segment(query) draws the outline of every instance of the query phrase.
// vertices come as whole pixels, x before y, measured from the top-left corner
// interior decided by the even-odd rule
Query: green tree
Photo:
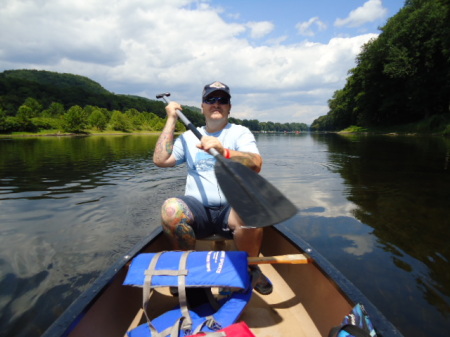
[[[0,109],[0,132],[2,132],[7,131],[6,120],[6,115],[5,111],[1,108]]]
[[[127,132],[130,128],[130,124],[126,117],[121,111],[115,110],[112,115],[109,124],[112,130],[122,131]]]
[[[101,131],[105,130],[108,122],[107,118],[100,108],[95,108],[91,113],[88,118],[88,121],[91,126],[92,127],[97,129]]]
[[[86,105],[83,109],[86,116],[90,116],[93,111],[97,109],[97,107],[95,106],[90,105]]]
[[[28,131],[32,132],[37,130],[37,127],[32,123],[32,118],[38,117],[42,110],[41,104],[34,98],[28,97],[24,102],[19,108],[16,116],[17,118],[16,122],[18,123],[18,131]]]
[[[19,108],[18,110],[20,114],[21,109],[25,115],[26,114],[28,118],[30,118],[37,117],[42,111],[42,105],[35,99],[30,97],[29,96]]]
[[[79,105],[73,106],[64,114],[62,128],[63,126],[63,131],[75,133],[79,133],[84,131],[87,127],[88,123],[87,118],[83,109]]]
[[[143,122],[141,114],[137,109],[131,108],[133,109],[128,109],[125,113],[125,117],[128,121],[129,124],[132,129],[137,130],[141,129],[142,127]]]
[[[55,118],[56,118],[60,117],[64,115],[65,111],[63,104],[57,102],[53,102],[49,105],[48,109],[42,111],[42,117]]]
[[[175,131],[179,132],[183,132],[186,131],[186,127],[181,121],[177,121]]]
[[[17,131],[31,131],[29,132],[35,131],[36,127],[32,123],[31,119],[34,115],[33,109],[26,105],[21,105],[23,106],[20,106],[19,110],[16,116],[16,120],[18,125],[18,127]]]
[[[357,58],[356,67],[350,71],[345,87],[337,92],[329,102],[329,111],[325,118],[320,118],[313,122],[313,129],[329,128],[326,130],[341,129],[351,125],[364,126],[386,126],[416,122],[434,115],[449,113],[450,99],[450,37],[450,2],[443,0],[408,0],[398,14],[389,19],[378,38],[367,43]]]
[[[155,124],[153,126],[153,130],[156,131],[162,131],[165,125],[164,121],[162,119],[155,121]]]
[[[53,129],[58,130],[62,128],[62,120],[59,118],[40,117],[36,117],[31,119],[31,121],[37,130],[49,130]]]
[[[260,131],[260,127],[259,122],[258,120],[249,120],[245,119],[242,121],[242,125],[246,126],[248,128],[253,131]]]

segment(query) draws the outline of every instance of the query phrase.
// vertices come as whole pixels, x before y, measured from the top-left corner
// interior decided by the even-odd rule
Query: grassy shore
[[[419,122],[401,125],[374,128],[368,127],[351,126],[339,132],[341,133],[361,133],[384,134],[392,135],[395,134],[419,135],[417,134],[430,135],[441,135],[450,137],[450,114],[444,114],[442,115],[433,115],[432,117],[423,120]]]
[[[339,133],[360,133],[381,134],[394,135],[398,134],[409,135],[440,135],[450,137],[450,113],[446,114],[434,115],[419,122],[401,125],[371,128],[372,127],[367,127],[351,126],[343,130],[339,131]],[[10,134],[0,134],[0,138],[21,137],[61,136],[80,136],[103,135],[148,135],[152,134],[157,135],[161,133],[160,131],[135,131],[126,132],[114,130],[110,130],[100,131],[96,129],[86,130],[82,133],[65,133],[59,130],[56,129],[52,130],[42,130],[38,132],[14,132]]]
[[[107,130],[103,131],[93,130],[87,130],[81,133],[66,133],[59,130],[42,130],[38,132],[15,132],[8,134],[0,134],[0,138],[23,137],[41,137],[58,136],[62,137],[67,136],[82,136],[105,135],[157,135],[161,133],[160,131],[138,131],[126,132],[114,130]]]

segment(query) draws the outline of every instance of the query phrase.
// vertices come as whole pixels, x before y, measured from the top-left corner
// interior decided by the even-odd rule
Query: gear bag
[[[347,316],[346,315],[340,326],[332,328],[329,334],[329,337],[377,337],[375,330],[371,321],[365,309],[362,305],[358,303]]]

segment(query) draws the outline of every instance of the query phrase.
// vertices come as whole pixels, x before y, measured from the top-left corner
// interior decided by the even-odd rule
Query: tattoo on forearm
[[[168,155],[172,155],[174,141],[174,137],[173,133],[169,132],[162,132],[159,138],[155,147],[155,152],[154,154],[155,158],[159,159]]]
[[[246,166],[255,171],[259,172],[261,163],[260,156],[256,154],[248,152],[242,152],[241,151],[242,155],[234,156],[230,159],[236,161]]]

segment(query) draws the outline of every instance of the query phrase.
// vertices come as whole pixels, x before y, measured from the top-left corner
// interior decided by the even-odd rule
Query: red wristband
[[[231,153],[229,149],[225,148],[224,149],[224,156],[226,159],[230,159],[231,155]]]

